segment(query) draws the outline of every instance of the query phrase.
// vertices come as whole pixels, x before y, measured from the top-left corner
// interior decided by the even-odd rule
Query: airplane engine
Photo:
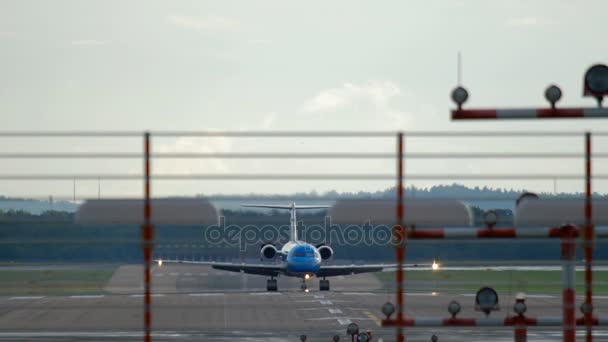
[[[278,252],[278,251],[275,246],[274,246],[270,244],[267,244],[262,246],[260,252],[262,260],[263,259],[269,260],[273,260],[276,256]]]
[[[332,257],[334,253],[332,249],[328,246],[325,245],[318,247],[318,251],[323,261],[324,260],[328,260]]]

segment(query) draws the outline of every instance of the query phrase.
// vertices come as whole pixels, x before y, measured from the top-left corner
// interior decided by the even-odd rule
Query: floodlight
[[[455,318],[457,314],[461,311],[461,305],[456,301],[454,300],[450,302],[448,306],[448,311],[452,316],[452,318]]]
[[[358,335],[357,340],[359,342],[368,342],[370,339],[368,334],[367,333],[363,333]]]
[[[593,306],[590,304],[586,303],[582,303],[580,307],[581,312],[584,314],[592,313],[593,311]]]
[[[382,306],[381,310],[384,315],[389,319],[391,315],[395,312],[395,307],[391,302],[387,302]]]
[[[463,104],[467,101],[468,97],[468,91],[463,87],[461,86],[457,86],[459,87],[454,88],[451,94],[452,100],[458,105],[458,109],[460,110]]]
[[[590,67],[586,72],[584,78],[584,85],[583,96],[592,96],[598,100],[598,104],[601,108],[602,101],[604,96],[608,94],[608,66],[601,64],[597,64]]]
[[[484,225],[485,223],[488,228],[491,228],[495,226],[498,220],[498,218],[497,213],[493,210],[489,210],[484,213],[483,217]]]
[[[552,108],[555,109],[555,104],[560,100],[562,96],[562,92],[560,88],[558,86],[554,85],[550,85],[545,91],[545,97],[549,103],[550,103]]]
[[[487,316],[491,312],[499,309],[498,305],[499,299],[496,291],[489,287],[483,287],[477,292],[476,297],[476,304],[475,309],[484,312]]]
[[[354,335],[358,333],[359,329],[358,325],[355,323],[350,323],[347,327],[347,334],[350,335]]]
[[[526,312],[527,308],[527,307],[524,301],[523,300],[519,300],[514,304],[513,309],[515,313],[521,316],[522,315]]]

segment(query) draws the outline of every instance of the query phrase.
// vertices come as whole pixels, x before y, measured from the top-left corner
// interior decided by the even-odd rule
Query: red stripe
[[[581,108],[567,108],[561,109],[537,109],[537,118],[573,118],[584,117],[584,110]]]
[[[458,119],[493,119],[497,118],[497,110],[492,110],[476,109],[474,110],[455,110],[451,111],[453,120]]]
[[[470,318],[472,319],[466,318],[449,318],[443,320],[443,326],[475,326],[476,324],[476,319]]]

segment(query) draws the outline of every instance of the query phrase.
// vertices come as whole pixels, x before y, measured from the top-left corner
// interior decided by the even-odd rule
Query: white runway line
[[[339,324],[342,325],[347,325],[353,322],[349,319],[337,319]]]
[[[371,296],[376,296],[376,294],[375,293],[367,292],[344,292],[341,294],[348,295],[354,295]]]
[[[103,295],[71,295],[73,296],[69,296],[69,298],[78,299],[90,299],[101,298],[106,297]]]
[[[199,273],[200,276],[208,276],[208,273],[204,272],[206,273]]]
[[[313,298],[318,299],[326,298],[322,295],[313,295]]]
[[[252,292],[254,293],[250,293],[250,295],[257,295],[261,296],[266,295],[281,295],[281,293],[277,292]]]
[[[173,272],[168,274],[171,276],[177,276],[180,274],[176,272]]]
[[[225,294],[223,293],[192,293],[187,295],[197,297],[216,296],[222,296]]]
[[[320,304],[325,305],[333,305],[332,301],[328,300],[319,300]]]
[[[328,309],[329,313],[334,314],[340,314],[343,312],[339,309],[330,309],[332,308]]]
[[[16,297],[11,297],[8,299],[13,300],[32,300],[45,298],[45,296],[14,296]]]
[[[186,272],[188,273],[183,274],[186,276],[192,276],[192,273]]]

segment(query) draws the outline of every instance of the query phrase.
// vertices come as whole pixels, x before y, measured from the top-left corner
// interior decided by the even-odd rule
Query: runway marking
[[[222,296],[225,294],[223,293],[190,293],[189,296],[197,297],[210,296]]]
[[[176,272],[173,272],[168,274],[171,276],[177,276],[180,274]]]
[[[205,273],[199,273],[200,276],[208,276],[208,273],[204,272]]]
[[[154,275],[154,276],[158,277],[162,277],[165,275],[162,273],[157,273],[155,274]]]
[[[77,299],[89,299],[102,298],[105,296],[103,295],[72,295],[68,297],[70,298]]]
[[[325,298],[323,295],[313,295],[313,298],[318,299]]]
[[[343,325],[347,325],[352,323],[353,322],[349,319],[337,319],[339,324]]]
[[[269,295],[281,295],[281,293],[277,292],[252,292],[254,293],[250,293],[250,295],[256,295],[260,296]]]
[[[375,322],[378,327],[381,327],[381,323],[380,319],[379,319],[374,315],[370,312],[368,311],[364,311],[364,312],[371,320]]]
[[[332,301],[328,300],[319,300],[320,304],[325,305],[333,305]]]
[[[26,300],[41,299],[46,297],[44,296],[17,296],[9,298],[11,300]]]
[[[144,297],[144,294],[132,294],[130,295],[129,296],[129,297],[133,297],[137,298]],[[151,297],[163,297],[166,295],[164,294],[151,294]]]
[[[192,276],[192,273],[186,272],[188,273],[183,274],[186,276]]]
[[[376,296],[376,294],[375,293],[367,292],[344,292],[341,294],[348,295],[354,295],[371,296]]]
[[[329,310],[328,308],[329,313],[334,314],[340,314],[343,312],[339,309],[334,309],[330,308]]]

